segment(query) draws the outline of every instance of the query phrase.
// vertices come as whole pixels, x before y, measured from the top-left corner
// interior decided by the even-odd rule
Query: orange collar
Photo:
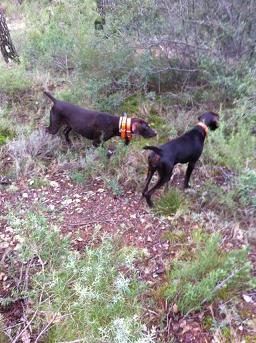
[[[207,125],[203,122],[202,123],[201,121],[197,123],[196,126],[199,126],[204,129],[205,133],[205,135],[206,137],[208,133],[208,129],[209,130]]]
[[[132,138],[132,131],[131,118],[127,118],[126,116],[121,116],[119,120],[119,131],[121,134],[121,139],[123,140],[127,140],[125,139],[131,140]]]

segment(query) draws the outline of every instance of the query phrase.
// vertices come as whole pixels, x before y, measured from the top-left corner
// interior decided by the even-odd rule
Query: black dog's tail
[[[54,103],[58,100],[54,98],[49,92],[45,91],[44,90],[44,94],[49,98],[50,98]]]
[[[160,148],[153,146],[144,146],[143,149],[150,150],[154,151],[155,153],[161,156],[162,156],[162,150]]]

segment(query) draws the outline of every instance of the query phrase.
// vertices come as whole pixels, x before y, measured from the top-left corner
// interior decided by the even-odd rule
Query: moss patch
[[[5,144],[8,139],[11,139],[15,137],[15,136],[14,132],[9,129],[4,129],[0,128],[0,145],[1,145]]]

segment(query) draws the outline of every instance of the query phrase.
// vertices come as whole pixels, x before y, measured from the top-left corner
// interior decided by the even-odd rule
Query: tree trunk
[[[7,26],[6,20],[4,16],[3,12],[0,8],[0,46],[1,52],[6,63],[7,63],[11,60],[16,61],[14,62],[19,63],[19,58],[11,39],[8,27]]]

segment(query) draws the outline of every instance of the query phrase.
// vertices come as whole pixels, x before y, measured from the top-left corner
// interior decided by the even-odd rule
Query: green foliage
[[[115,179],[106,177],[103,176],[103,179],[108,189],[112,192],[114,196],[122,196],[124,192],[123,188],[122,187]]]
[[[255,207],[256,207],[256,171],[254,170],[247,170],[239,177],[238,192],[239,200],[242,206],[246,207],[251,205]]]
[[[132,249],[120,249],[108,237],[102,237],[102,242],[95,247],[87,247],[81,255],[72,249],[70,239],[67,235],[63,236],[56,227],[49,227],[47,220],[39,214],[35,212],[27,214],[26,219],[20,219],[16,217],[10,217],[10,225],[16,229],[20,242],[20,246],[16,253],[15,260],[31,267],[27,269],[27,275],[30,279],[30,290],[22,294],[32,300],[32,308],[28,311],[39,311],[43,315],[33,317],[31,324],[34,330],[39,330],[47,324],[49,319],[53,320],[45,337],[46,341],[52,342],[81,339],[89,343],[102,341],[115,342],[143,342],[148,343],[153,342],[150,335],[146,334],[140,321],[141,307],[139,296],[144,287],[135,278],[135,270],[133,264],[137,253]]]
[[[22,65],[20,65],[10,68],[0,64],[0,94],[3,93],[9,96],[14,97],[28,90],[31,86],[31,82],[26,71]]]
[[[13,138],[15,134],[9,129],[5,128],[1,128],[1,125],[0,127],[0,145],[4,144],[8,140]]]
[[[156,212],[163,215],[167,216],[175,214],[181,206],[183,202],[180,192],[175,189],[171,189],[166,193],[163,194],[156,204]]]
[[[206,182],[204,186],[201,191],[201,197],[203,201],[209,205],[207,206],[213,207],[220,212],[229,216],[238,216],[238,209],[248,209],[251,205],[253,209],[256,205],[256,176],[254,170],[249,169],[241,172],[240,176],[233,177],[229,184],[223,187],[210,181]]]
[[[162,236],[163,240],[167,240],[171,243],[173,244],[178,243],[184,242],[185,241],[187,237],[185,231],[181,230],[177,230],[173,231],[165,231],[163,235]]]
[[[220,128],[213,133],[215,134],[209,135],[209,142],[205,150],[205,154],[211,161],[213,163],[225,166],[239,172],[244,169],[246,165],[249,166],[253,166],[255,162],[254,155],[254,151],[256,142],[256,138],[251,133],[247,124],[238,119],[236,123],[237,128],[230,125],[222,122]],[[227,131],[231,128],[230,132]]]
[[[30,28],[25,46],[24,57],[27,64],[31,66],[35,65],[40,68],[45,67],[49,69],[54,69],[60,71],[64,71],[68,73],[74,62],[74,56],[78,55],[87,38],[87,36],[93,32],[93,23],[96,15],[94,1],[89,0],[85,1],[75,0],[71,2],[66,0],[58,3],[45,5],[37,2],[27,4],[26,9],[28,23]]]
[[[208,235],[201,233],[193,236],[195,248],[192,250],[188,260],[175,260],[168,276],[169,283],[165,291],[165,295],[169,301],[176,303],[179,309],[183,314],[193,310],[199,310],[205,302],[212,301],[217,298],[224,289],[229,296],[235,292],[242,290],[249,289],[255,284],[256,279],[251,276],[252,265],[248,260],[248,251],[245,249],[236,250],[229,252],[224,251],[221,245],[221,237],[217,234]]]

